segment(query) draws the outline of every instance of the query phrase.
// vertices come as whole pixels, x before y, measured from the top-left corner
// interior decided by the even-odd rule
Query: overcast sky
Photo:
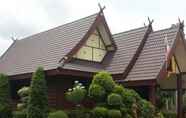
[[[107,21],[112,33],[116,33],[143,26],[144,23],[148,23],[147,17],[149,16],[152,19],[154,19],[153,27],[155,30],[169,27],[173,24],[178,23],[178,16],[182,20],[186,19],[186,0],[2,0],[0,6],[0,55],[12,44],[11,37],[14,37],[20,39],[29,36],[33,34],[38,33],[63,24],[90,15],[99,11],[98,3],[102,3],[100,4],[106,6],[106,8],[104,11]]]

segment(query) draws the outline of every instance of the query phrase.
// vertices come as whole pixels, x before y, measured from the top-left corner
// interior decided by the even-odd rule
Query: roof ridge
[[[142,29],[147,27],[145,26],[143,27],[141,27],[132,29],[125,31],[120,32],[112,34],[112,36],[113,36],[125,33],[137,30]]]
[[[153,33],[160,32],[173,29],[179,29],[179,26],[174,26],[176,27],[171,27],[158,30],[151,32]]]
[[[33,34],[25,37],[19,40],[20,41],[25,40],[26,38],[26,40],[31,37],[34,36],[36,36],[40,34],[45,33],[58,28],[72,23],[85,19],[93,16],[98,14],[99,13],[94,13],[94,14],[84,17],[78,19],[71,22],[66,23],[58,26],[56,26],[50,29],[42,31],[38,33]]]
[[[15,45],[18,40],[14,40],[10,46],[8,48],[0,57],[0,61],[2,61],[2,59],[10,49],[11,47],[12,49],[13,45]]]

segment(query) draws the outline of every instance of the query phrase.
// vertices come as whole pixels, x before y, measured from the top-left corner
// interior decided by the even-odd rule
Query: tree
[[[47,91],[47,87],[45,77],[44,71],[42,67],[39,67],[33,75],[30,88],[30,91],[28,103],[27,118],[47,118],[48,114],[48,104]]]
[[[12,114],[10,102],[10,88],[8,78],[6,75],[2,74],[0,74],[0,118],[12,118]]]

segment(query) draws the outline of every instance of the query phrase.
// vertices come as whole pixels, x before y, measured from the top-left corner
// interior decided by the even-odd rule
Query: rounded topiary
[[[89,96],[95,100],[98,101],[103,101],[106,95],[106,91],[105,90],[102,86],[95,84],[91,84],[89,88]]]
[[[27,112],[27,118],[47,118],[48,114],[48,102],[47,87],[45,77],[44,71],[42,67],[39,67],[33,75],[30,88],[30,92],[29,96]]]
[[[122,97],[118,94],[114,93],[112,93],[108,95],[107,100],[108,105],[119,106],[120,106],[124,103],[122,101]]]
[[[10,90],[9,86],[10,88],[8,77],[6,75],[2,74],[0,74],[0,118],[12,118],[12,114],[10,102]]]
[[[93,110],[93,114],[95,118],[107,118],[108,113],[108,109],[104,107],[95,107]]]
[[[155,116],[155,107],[149,102],[143,99],[142,98],[139,102],[140,115],[138,116],[145,118],[154,118]]]
[[[116,85],[113,90],[113,93],[116,93],[121,95],[124,91],[124,87],[121,85]]]
[[[109,110],[108,113],[108,118],[122,118],[122,114],[121,114],[120,110]]]
[[[115,85],[115,83],[112,78],[112,77],[108,72],[102,71],[103,72],[98,72],[93,78],[92,84],[97,84],[103,87],[106,91],[107,92],[111,92],[113,89]]]
[[[133,103],[140,100],[141,98],[138,93],[133,90],[129,89],[124,89],[124,93],[123,91],[121,95],[122,96],[123,102],[126,106],[126,107],[130,109],[132,107]]]
[[[48,118],[68,118],[68,116],[65,112],[60,110],[61,111],[58,111],[50,113],[49,114]]]
[[[26,118],[27,116],[25,111],[16,111],[13,113],[14,117],[12,118]]]

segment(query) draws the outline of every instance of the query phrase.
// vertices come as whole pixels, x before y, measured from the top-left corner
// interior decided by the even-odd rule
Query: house
[[[104,70],[111,73],[115,81],[127,87],[132,88],[141,94],[141,96],[149,100],[155,104],[156,98],[156,87],[167,81],[163,82],[172,73],[178,73],[180,68],[184,73],[186,69],[186,44],[184,38],[183,23],[179,23],[171,26],[170,28],[154,31],[152,27],[152,22],[149,22],[149,25],[123,32],[116,34],[112,34],[109,29],[107,22],[102,11],[100,12],[64,25],[30,36],[21,40],[15,40],[6,52],[0,57],[0,72],[8,75],[10,80],[11,86],[12,99],[15,103],[18,99],[16,91],[23,86],[29,85],[32,74],[38,66],[44,67],[48,86],[49,105],[53,107],[67,107],[68,103],[64,99],[64,91],[71,87],[74,80],[78,80],[86,85],[90,83],[92,77],[96,72]]]

